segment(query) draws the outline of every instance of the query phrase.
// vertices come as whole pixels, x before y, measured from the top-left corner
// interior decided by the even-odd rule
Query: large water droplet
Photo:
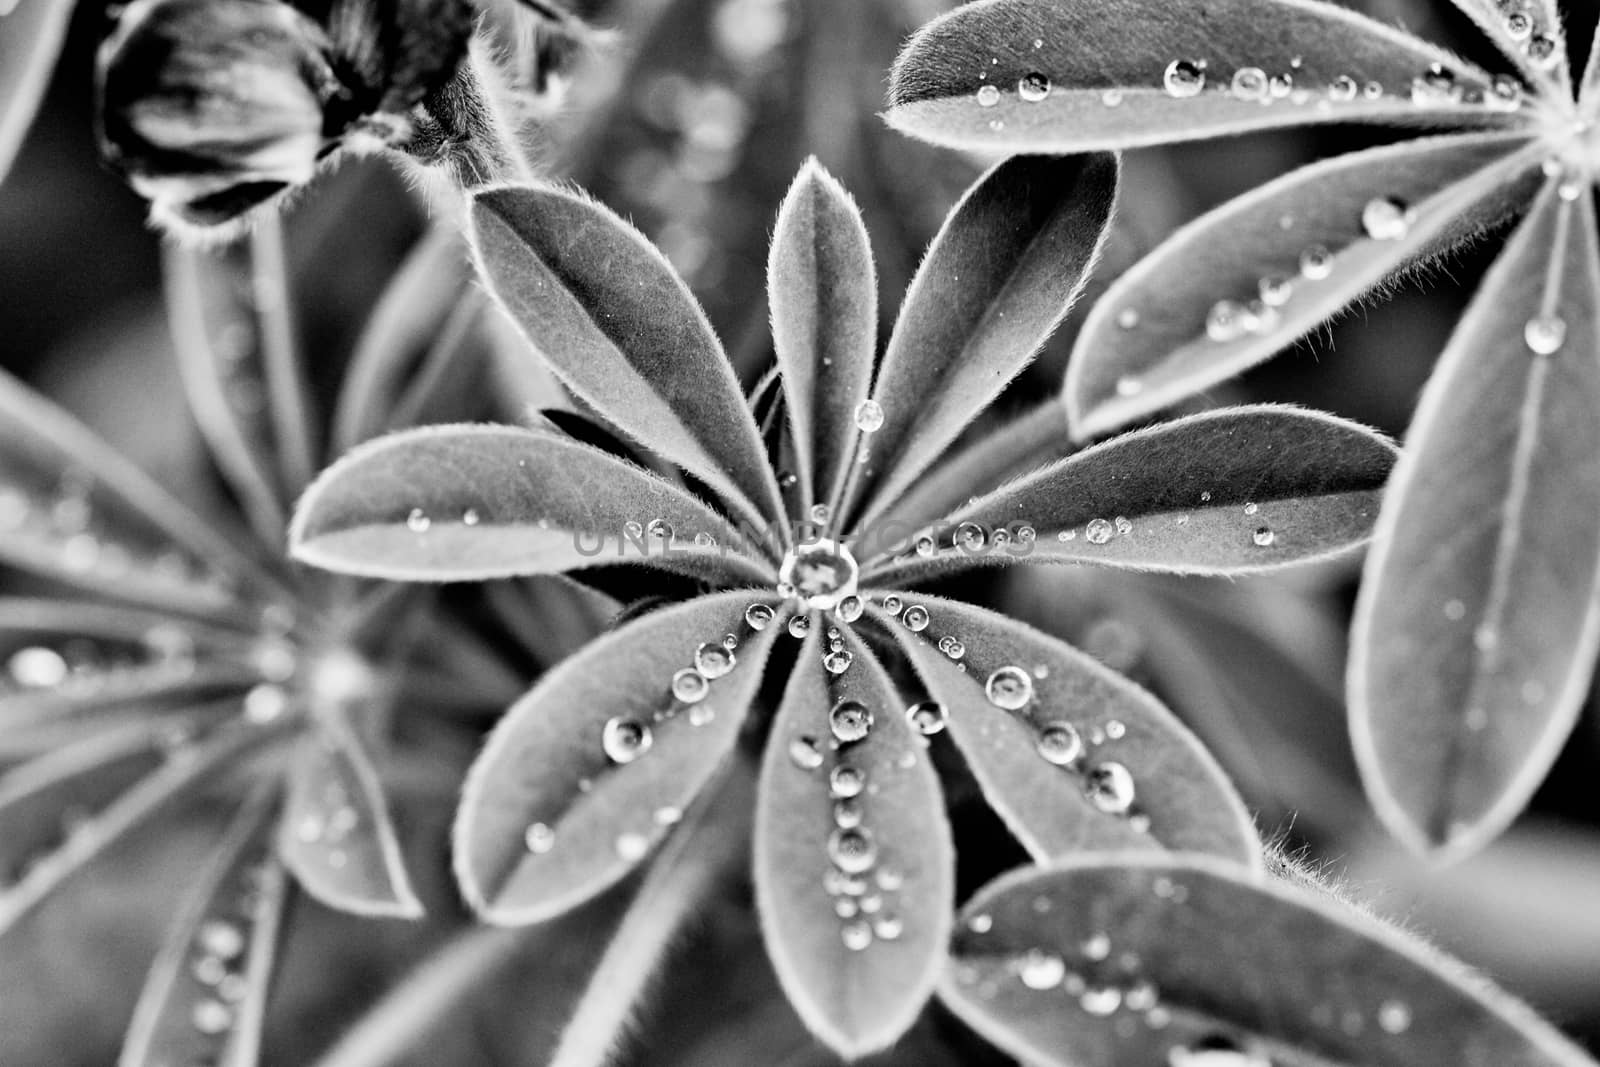
[[[913,632],[920,632],[926,629],[930,621],[929,611],[921,605],[911,605],[905,608],[902,618],[904,625]]]
[[[1413,213],[1401,202],[1393,198],[1379,197],[1368,201],[1362,212],[1362,226],[1368,237],[1375,240],[1397,240],[1403,238],[1410,228]]]
[[[686,668],[676,672],[671,679],[671,692],[678,701],[691,704],[703,700],[709,690],[709,684],[706,678],[693,668]]]
[[[745,621],[753,630],[762,631],[770,624],[774,616],[774,610],[767,604],[755,603],[748,606],[745,612]]]
[[[793,615],[789,620],[787,627],[788,633],[795,638],[804,638],[810,630],[810,619],[808,615]]]
[[[1275,541],[1275,533],[1270,527],[1262,526],[1256,529],[1252,535],[1252,539],[1254,544],[1259,547],[1267,547],[1272,545]]]
[[[536,822],[529,825],[524,836],[524,843],[529,852],[535,854],[546,854],[554,847],[556,838],[554,830],[546,824],[541,822]]]
[[[1185,59],[1179,59],[1171,62],[1164,71],[1163,84],[1168,96],[1179,99],[1193,98],[1203,91],[1206,81],[1205,62]]]
[[[873,713],[867,706],[858,701],[846,699],[836,704],[830,712],[829,719],[830,729],[834,737],[842,743],[852,743],[864,739],[868,734],[873,723]]]
[[[1085,530],[1085,537],[1091,544],[1103,545],[1112,540],[1116,532],[1115,527],[1110,521],[1103,518],[1094,518],[1087,523]]]
[[[942,732],[946,727],[948,719],[947,710],[943,704],[936,701],[924,701],[911,705],[906,712],[907,720],[914,729],[924,736],[931,736]]]
[[[871,869],[877,859],[877,847],[870,832],[863,828],[836,829],[829,837],[827,847],[829,857],[838,868],[848,874],[859,874]]]
[[[1551,355],[1559,351],[1564,344],[1567,330],[1566,322],[1557,315],[1541,315],[1529,320],[1524,327],[1524,340],[1531,351],[1539,355]]]
[[[1540,33],[1531,37],[1526,44],[1526,51],[1528,56],[1539,69],[1546,70],[1553,69],[1559,62],[1561,57],[1557,41],[1549,35]]]
[[[977,102],[981,107],[993,107],[999,103],[1001,95],[999,88],[992,84],[985,84],[978,89],[975,94]]]
[[[865,787],[866,775],[860,768],[848,765],[838,765],[829,773],[830,794],[837,798],[851,798],[860,794]]]
[[[613,762],[619,764],[630,763],[647,753],[653,744],[653,736],[649,727],[634,719],[618,716],[610,719],[605,723],[602,732],[602,748],[606,756]]]
[[[863,599],[858,595],[850,595],[841,599],[836,610],[836,614],[841,621],[848,623],[856,622],[863,614],[865,605]]]
[[[853,653],[840,649],[833,649],[824,655],[822,661],[825,668],[830,674],[840,675],[846,672],[853,662]]]
[[[70,675],[69,665],[61,654],[52,649],[40,646],[24,647],[12,654],[7,661],[7,670],[16,684],[25,688],[50,688],[62,684]]]
[[[779,585],[786,595],[800,599],[807,607],[823,610],[832,610],[845,598],[856,594],[859,568],[849,548],[842,543],[826,538],[819,538],[791,549],[779,568]],[[817,505],[813,510],[813,519],[819,523],[826,523],[829,515],[825,505]]]
[[[1041,102],[1049,96],[1052,87],[1050,79],[1042,73],[1031,72],[1024,75],[1019,79],[1017,92],[1023,102],[1034,103]]]
[[[1066,963],[1060,956],[1035,949],[1025,954],[1017,962],[1017,971],[1020,981],[1030,989],[1045,991],[1059,988],[1066,976]]]
[[[985,684],[985,692],[990,703],[1003,709],[1015,711],[1027,705],[1034,695],[1033,677],[1023,668],[1013,665],[1006,665],[995,670],[988,677]]]
[[[1084,750],[1083,742],[1078,730],[1070,723],[1063,720],[1045,724],[1040,730],[1035,741],[1036,750],[1046,761],[1058,766],[1069,766],[1080,758]]]
[[[705,679],[712,680],[723,677],[733,669],[737,661],[735,653],[720,643],[707,643],[698,646],[694,656],[695,668]]]
[[[1126,814],[1135,800],[1135,784],[1132,774],[1123,764],[1108,761],[1089,770],[1085,786],[1087,797],[1099,810],[1108,814]]]
[[[870,434],[876,432],[883,426],[885,419],[885,413],[880,403],[872,399],[862,401],[856,408],[854,412],[854,423],[861,432]]]
[[[1088,1014],[1098,1017],[1104,1017],[1114,1014],[1122,1003],[1122,991],[1113,985],[1085,989],[1079,998],[1080,1007]]]

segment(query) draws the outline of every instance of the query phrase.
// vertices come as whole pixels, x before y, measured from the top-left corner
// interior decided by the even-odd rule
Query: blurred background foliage
[[[1272,835],[1279,835],[1362,899],[1487,971],[1591,1047],[1600,1050],[1600,723],[1592,707],[1526,817],[1494,847],[1459,866],[1433,871],[1385,840],[1371,820],[1351,765],[1341,703],[1343,644],[1357,566],[1351,561],[1279,579],[1226,583],[1063,571],[984,576],[962,590],[1067,638],[1157,691],[1212,746]],[[639,224],[692,283],[749,383],[771,358],[764,287],[766,246],[777,204],[802,158],[814,153],[862,202],[879,266],[885,331],[932,230],[982,164],[894,136],[880,122],[884,73],[905,33],[949,5],[945,0],[618,0],[597,14],[618,39],[576,79],[566,108],[533,131],[547,171],[580,183]],[[68,407],[181,496],[214,482],[177,378],[160,290],[159,240],[143,225],[143,204],[97,161],[92,118],[93,58],[104,10],[82,3],[44,109],[0,195],[0,363]],[[126,842],[0,944],[0,1064],[109,1064],[167,918],[225,816],[200,804]],[[367,923],[300,901],[274,994],[265,1063],[311,1064],[434,949],[469,926],[448,881],[443,837],[472,738],[445,737],[435,770],[401,787],[395,800],[430,920]],[[1421,385],[1488,260],[1471,248],[1346,317],[1211,399],[1285,400],[1326,409],[1401,435]],[[778,991],[751,918],[748,887],[735,880],[694,923],[634,1034],[625,1061],[652,1064],[824,1064],[834,1061],[810,1042]],[[428,222],[393,169],[368,160],[319,179],[289,222],[297,317],[320,401],[331,403],[343,360],[384,286]],[[527,931],[470,933],[463,950],[494,961],[495,982],[435,1001],[443,1016],[426,1045],[392,1060],[346,1058],[339,1065],[539,1063],[629,890],[626,885],[563,920]],[[1126,160],[1120,216],[1091,290],[1055,341],[997,406],[996,421],[1056,392],[1076,324],[1102,286],[1182,222],[1297,164],[1379,142],[1381,132],[1330,127],[1135,153]],[[1442,0],[1364,0],[1356,5],[1496,68],[1499,60]],[[885,1062],[924,1064],[1003,1062],[937,1010]],[[1586,41],[1600,12],[1593,3],[1567,4],[1570,37]],[[972,858],[964,845],[962,867],[1005,865],[1014,855]],[[958,840],[971,828],[954,790]],[[0,591],[23,591],[15,575],[0,575]]]

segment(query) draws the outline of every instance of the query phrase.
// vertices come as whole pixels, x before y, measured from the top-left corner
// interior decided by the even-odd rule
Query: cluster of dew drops
[[[1021,524],[1012,531],[1004,529],[986,530],[982,525],[972,522],[963,522],[957,526],[953,535],[953,543],[964,551],[973,552],[989,547],[1003,547],[1008,543],[1030,547],[1038,539],[1034,526]],[[1118,538],[1134,535],[1135,523],[1126,516],[1118,515],[1113,518],[1095,517],[1084,523],[1081,535],[1083,541],[1095,546],[1105,546]],[[1267,525],[1255,525],[1250,534],[1251,543],[1258,548],[1273,547],[1278,541],[1277,532]],[[938,540],[931,532],[918,535],[913,544],[916,554],[930,558],[938,552]],[[1076,525],[1058,530],[1055,540],[1064,545],[1076,542],[1081,534]],[[1256,517],[1260,511],[1260,504],[1248,502],[1241,507],[1244,517]],[[1186,512],[1174,516],[1173,523],[1178,526],[1188,526],[1190,519]],[[1203,507],[1211,503],[1212,494],[1206,490],[1200,494],[1200,503]]]
[[[968,916],[964,929],[973,939],[972,957],[958,967],[957,978],[987,1000],[998,995],[1007,982],[1039,994],[1066,994],[1085,1014],[1110,1021],[1120,1036],[1132,1039],[1142,1026],[1157,1032],[1172,1024],[1173,1012],[1164,1002],[1159,986],[1143,973],[1143,962],[1136,951],[1118,951],[1112,935],[1099,929],[1064,953],[1056,946],[1031,948],[1015,952],[985,953],[981,942],[994,928],[994,917],[984,911]],[[1268,1053],[1246,1041],[1221,1032],[1170,1047],[1166,1061],[1168,1067],[1273,1067]],[[1311,1012],[1314,1024],[1336,1028],[1353,1037],[1367,1032],[1372,1021],[1383,1034],[1399,1037],[1411,1028],[1414,1016],[1410,1005],[1398,998],[1385,999],[1370,1013],[1351,1005],[1340,1012],[1332,1003],[1319,1003]],[[1151,880],[1150,891],[1164,906],[1183,907],[1189,899],[1189,889],[1179,878],[1159,874]],[[1049,915],[1057,902],[1040,893],[1028,905],[1039,916]]]
[[[273,875],[262,862],[240,868],[213,906],[213,912],[196,927],[188,965],[189,975],[202,991],[190,1009],[190,1022],[196,1032],[215,1046],[214,1051],[219,1057],[238,1021],[238,1005],[249,991],[248,964],[250,941],[247,931],[262,905],[263,895],[268,892],[267,882]]]

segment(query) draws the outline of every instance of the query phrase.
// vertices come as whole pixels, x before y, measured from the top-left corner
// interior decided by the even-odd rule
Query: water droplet
[[[1108,108],[1115,108],[1120,106],[1123,101],[1123,94],[1121,90],[1113,88],[1105,90],[1102,94],[1101,99],[1104,106]]]
[[[626,832],[621,834],[615,839],[614,848],[618,857],[625,861],[632,862],[642,859],[649,851],[649,840],[645,835],[634,832]]]
[[[1272,545],[1275,541],[1275,533],[1270,527],[1264,526],[1260,526],[1253,532],[1252,539],[1254,544],[1259,547],[1267,547]]]
[[[1380,1007],[1378,1013],[1378,1021],[1381,1028],[1390,1035],[1398,1035],[1408,1031],[1412,1022],[1412,1013],[1410,1007],[1403,1001],[1391,999],[1384,1002]]]
[[[1120,310],[1115,318],[1120,329],[1129,330],[1136,329],[1140,321],[1140,313],[1135,309],[1130,307]]]
[[[1113,521],[1118,533],[1125,535],[1131,533],[1133,526],[1131,521],[1124,516],[1117,516]]]
[[[1135,784],[1132,775],[1124,765],[1114,762],[1107,762],[1090,769],[1086,783],[1086,794],[1095,807],[1108,814],[1126,814],[1133,804],[1135,796]]]
[[[818,746],[816,739],[808,736],[796,737],[790,744],[788,752],[792,762],[798,767],[804,770],[814,770],[821,766],[824,758]]]
[[[1557,42],[1553,37],[1541,33],[1530,37],[1526,44],[1526,53],[1536,66],[1543,70],[1553,69],[1561,59]]]
[[[1229,299],[1216,301],[1207,313],[1206,324],[1206,334],[1210,340],[1221,343],[1236,340],[1249,332],[1247,309],[1237,301]]]
[[[854,422],[859,431],[869,434],[877,431],[883,426],[885,419],[885,413],[880,403],[872,399],[862,401],[856,408],[854,412]]]
[[[835,825],[841,829],[852,829],[860,826],[864,819],[864,812],[859,798],[840,798],[834,803],[833,814]]]
[[[7,662],[7,669],[15,683],[26,688],[49,688],[57,686],[66,681],[70,674],[70,668],[63,656],[52,649],[40,646],[22,648],[11,655]]]
[[[644,755],[653,745],[653,736],[649,727],[634,719],[619,716],[609,719],[604,725],[602,732],[602,748],[605,754],[614,764],[629,764]]]
[[[787,626],[788,633],[795,638],[804,638],[810,630],[810,619],[808,615],[794,615],[789,620]]]
[[[1243,1049],[1239,1044],[1224,1035],[1217,1034],[1203,1038],[1187,1046],[1174,1046],[1168,1053],[1168,1067],[1273,1067],[1270,1059],[1264,1055]],[[1161,1012],[1159,1027],[1164,1026],[1170,1021],[1164,1009],[1155,1009]],[[1154,1011],[1146,1021],[1153,1026],[1158,1026]]]
[[[1262,303],[1269,307],[1277,308],[1286,304],[1293,294],[1293,284],[1290,278],[1279,275],[1263,277],[1259,280],[1258,289]]]
[[[1374,240],[1397,240],[1403,238],[1410,229],[1412,214],[1405,204],[1392,198],[1378,197],[1368,201],[1362,212],[1362,226],[1368,237]]]
[[[831,674],[838,675],[845,673],[853,662],[853,654],[846,650],[835,649],[825,654],[822,661],[826,670]]]
[[[243,711],[246,719],[254,724],[262,725],[275,721],[289,708],[289,697],[287,691],[281,686],[269,683],[262,683],[253,687],[246,693],[243,703]]]
[[[1108,935],[1102,932],[1091,935],[1080,947],[1086,958],[1092,961],[1102,961],[1108,958],[1111,950],[1111,942]]]
[[[1098,1017],[1104,1017],[1114,1014],[1121,1005],[1122,997],[1121,990],[1113,986],[1087,988],[1079,998],[1080,1007],[1088,1014]]]
[[[642,538],[644,531],[643,525],[634,520],[629,520],[624,523],[623,529],[624,535],[630,540],[637,541]]]
[[[406,522],[408,529],[416,533],[426,532],[431,527],[431,518],[420,508],[413,508],[408,514]]]
[[[1231,90],[1235,96],[1245,100],[1265,101],[1269,99],[1270,89],[1269,79],[1264,71],[1256,67],[1245,67],[1237,70],[1232,79]]]
[[[863,951],[870,947],[873,941],[873,931],[871,925],[865,921],[859,920],[847,923],[841,927],[841,938],[846,948],[852,951]]]
[[[1201,93],[1206,83],[1205,62],[1185,59],[1171,61],[1163,74],[1163,85],[1168,95],[1177,99],[1186,99],[1194,97]]]
[[[748,606],[745,612],[745,621],[753,630],[762,631],[770,624],[774,616],[774,610],[766,604],[756,603]]]
[[[1348,102],[1354,100],[1360,90],[1356,81],[1348,75],[1341,75],[1332,80],[1328,88],[1328,96],[1330,100],[1337,102]]]
[[[463,525],[470,527],[478,526],[482,518],[476,509],[468,508],[462,514],[461,521]]]
[[[1273,99],[1280,99],[1290,96],[1293,89],[1293,77],[1287,74],[1272,75],[1269,81],[1269,96]]]
[[[832,735],[842,743],[851,743],[860,741],[868,735],[874,720],[872,711],[865,705],[858,701],[846,699],[836,704],[830,712],[829,721]]]
[[[1137,396],[1143,389],[1143,384],[1138,378],[1131,376],[1122,376],[1116,381],[1115,389],[1118,396],[1125,397]]]
[[[829,781],[831,795],[837,798],[851,798],[860,794],[865,787],[866,775],[860,768],[848,765],[838,765],[830,772]]]
[[[737,659],[734,653],[722,644],[710,642],[699,645],[694,655],[695,670],[707,680],[715,680],[728,674],[736,665]]]
[[[930,621],[929,611],[921,605],[911,605],[905,608],[902,618],[904,625],[913,632],[920,632],[926,629]]]
[[[1521,106],[1523,94],[1523,86],[1515,77],[1508,75],[1497,75],[1493,81],[1489,93],[1485,95],[1484,103],[1490,109],[1500,111],[1517,111]]]
[[[846,623],[856,622],[863,614],[865,605],[863,599],[858,595],[851,595],[841,599],[836,610],[837,618]]]
[[[1070,723],[1063,720],[1049,723],[1042,727],[1036,739],[1036,751],[1048,762],[1058,766],[1068,766],[1076,762],[1082,755],[1084,747],[1080,732]]]
[[[1005,665],[992,672],[986,680],[985,691],[990,703],[1002,709],[1015,711],[1025,707],[1034,697],[1033,677],[1023,668],[1013,665]]]
[[[525,832],[524,841],[526,847],[529,852],[535,854],[546,854],[555,846],[555,834],[554,829],[542,822],[536,822],[529,825]]]
[[[1028,988],[1039,991],[1046,991],[1058,988],[1066,976],[1066,964],[1060,956],[1035,949],[1027,953],[1017,961],[1017,971],[1020,981]]]
[[[1363,87],[1362,92],[1364,97],[1369,100],[1377,100],[1383,97],[1385,92],[1383,85],[1376,81],[1369,81]]]
[[[860,568],[847,545],[827,538],[818,538],[806,542],[789,551],[779,569],[779,587],[786,595],[800,599],[807,607],[825,611],[834,609],[843,598],[855,595]],[[826,523],[829,513],[825,505],[816,505],[812,510],[813,518],[819,523]]]
[[[1462,90],[1453,71],[1439,63],[1432,63],[1427,70],[1413,80],[1411,90],[1411,99],[1413,103],[1426,106],[1452,103],[1460,99]]]
[[[191,1022],[196,1030],[205,1035],[217,1035],[225,1033],[231,1028],[234,1018],[234,1012],[228,1005],[219,1000],[205,999],[196,1003],[191,1014]]]
[[[1085,528],[1085,537],[1091,544],[1103,545],[1112,540],[1116,531],[1112,523],[1104,518],[1096,518],[1089,521]]]
[[[872,925],[875,936],[880,940],[891,941],[898,939],[904,931],[904,922],[898,915],[886,914],[877,918]]]
[[[947,636],[941,640],[939,648],[952,661],[963,659],[966,650],[964,643],[952,636]]]
[[[1104,727],[1106,736],[1112,740],[1121,740],[1126,734],[1126,725],[1119,720],[1108,720]]]
[[[1022,77],[1018,83],[1018,95],[1023,102],[1036,103],[1045,100],[1051,92],[1052,85],[1050,79],[1042,73],[1030,72]]]
[[[917,555],[924,557],[932,557],[937,551],[937,544],[933,536],[927,533],[921,533],[915,539],[914,545]]]
[[[705,677],[691,667],[676,671],[671,680],[671,693],[678,701],[688,704],[696,703],[705,698],[709,690],[709,683]]]
[[[1323,245],[1315,245],[1304,250],[1299,259],[1300,274],[1306,279],[1314,281],[1326,279],[1332,272],[1334,264],[1333,254]]]
[[[1001,91],[997,86],[990,84],[985,84],[978,89],[975,95],[978,104],[982,107],[992,107],[1000,103]]]
[[[836,829],[829,837],[827,847],[829,857],[838,868],[848,874],[859,874],[871,869],[877,857],[877,848],[870,832],[862,827]]]
[[[1558,186],[1557,193],[1560,199],[1566,202],[1576,202],[1581,196],[1586,186],[1583,182],[1576,180],[1562,181]]]
[[[1560,350],[1565,341],[1567,326],[1563,319],[1554,315],[1541,315],[1529,320],[1524,327],[1524,338],[1529,350],[1538,355],[1551,355]]]
[[[948,713],[944,705],[936,701],[923,701],[911,705],[906,712],[907,719],[911,726],[924,736],[931,736],[942,732],[947,727]]]
[[[1507,34],[1512,40],[1520,42],[1528,39],[1532,34],[1534,27],[1534,20],[1527,11],[1514,8],[1505,14],[1504,27]]]
[[[246,940],[243,932],[233,923],[215,919],[204,922],[198,932],[197,941],[200,948],[209,955],[225,961],[233,960],[242,954],[246,946]]]

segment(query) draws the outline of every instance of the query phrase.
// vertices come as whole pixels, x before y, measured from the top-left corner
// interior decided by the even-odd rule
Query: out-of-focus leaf
[[[1095,3],[1052,0],[981,0],[933,21],[913,36],[894,66],[889,93],[891,125],[917,137],[952,147],[1014,152],[1066,152],[1142,146],[1296,125],[1366,121],[1400,124],[1521,124],[1525,117],[1508,107],[1494,108],[1490,75],[1441,49],[1339,6],[1308,0],[1209,0],[1203,14],[1159,0],[1101,0]]]
[[[620,563],[642,563],[703,576],[710,573],[770,585],[771,565],[744,554],[745,542],[723,518],[684,491],[638,467],[558,433],[488,425],[459,425],[403,431],[360,446],[323,473],[302,499],[290,529],[291,552],[300,561],[344,573],[411,581],[458,581],[555,572]]]
[[[783,514],[777,484],[731,368],[700,307],[660,252],[613,212],[590,200],[551,187],[502,187],[475,196],[472,211],[472,237],[481,275],[533,345],[572,390],[632,438],[674,461],[722,493],[750,520],[776,520]]]
[[[233,586],[249,580],[268,587],[273,580],[239,550],[64,411],[9,376],[0,376],[0,560],[112,597],[197,612],[219,618],[238,616]]]
[[[282,734],[285,723],[266,728],[248,725],[227,726],[197,744],[176,744],[169,755],[92,814],[74,822],[69,831],[55,843],[31,855],[19,878],[0,888],[0,935],[70,876],[202,780],[225,768],[231,768]],[[7,788],[17,790],[17,799],[40,797],[39,788],[54,792],[63,778],[42,775],[35,782],[31,771],[28,776]]]
[[[559,914],[614,883],[645,858],[731,753],[775,639],[785,629],[786,613],[780,609],[763,630],[753,631],[744,618],[753,596],[737,592],[705,597],[647,615],[598,640],[551,671],[499,723],[467,779],[455,829],[455,872],[464,895],[487,921],[505,925],[532,923]],[[698,660],[715,674],[725,634],[738,639],[733,669],[711,680],[696,672]]]
[[[1522,74],[1533,84],[1543,83],[1558,95],[1567,96],[1571,90],[1571,73],[1562,20],[1556,0],[1530,0],[1526,3],[1507,4],[1499,0],[1452,0],[1455,6],[1473,20],[1507,57],[1513,60]],[[1540,62],[1535,59],[1535,51],[1548,45],[1550,49],[1548,61]]]
[[[878,535],[875,531],[908,532],[911,527],[934,521],[969,502],[975,491],[997,486],[1018,475],[1068,455],[1079,447],[1070,436],[1064,407],[1054,398],[986,435],[968,447],[946,456],[931,470],[925,472],[903,495],[871,521],[863,537],[872,543]]]
[[[1528,1010],[1462,966],[1350,906],[1288,881],[1268,880],[1211,858],[1109,853],[1010,873],[978,893],[964,909],[940,997],[965,1021],[1011,1054],[1038,1065],[1270,1063],[1293,1067],[1415,1067],[1424,1064],[1591,1067],[1594,1061]]]
[[[288,775],[288,787],[277,851],[303,888],[327,905],[350,914],[417,919],[424,910],[411,885],[378,776],[350,725],[337,714],[319,715],[317,728],[302,739]]]
[[[1384,510],[1358,604],[1349,674],[1353,735],[1367,788],[1387,825],[1414,849],[1472,850],[1497,833],[1520,811],[1566,740],[1586,695],[1600,636],[1600,524],[1600,428],[1593,415],[1600,407],[1600,258],[1591,196],[1563,199],[1555,179],[1485,280],[1424,394]]]
[[[0,5],[0,183],[4,180],[39,107],[63,44],[74,6],[73,0],[4,0]]]
[[[1341,554],[1366,542],[1376,517],[1379,494],[1397,453],[1382,435],[1336,417],[1288,407],[1260,405],[1215,410],[1124,434],[1050,465],[970,504],[941,523],[938,551],[926,556],[913,552],[864,566],[864,580],[880,585],[953,568],[1019,562],[1085,562],[1144,570],[1201,574],[1254,573]]]
[[[1591,119],[1600,111],[1600,49],[1591,47],[1590,56],[1580,89],[1580,106]]]
[[[1066,314],[1098,254],[1115,201],[1119,165],[1113,156],[1094,155],[1068,158],[1023,157],[1002,162],[969,190],[935,239],[906,296],[873,392],[884,413],[884,426],[870,437],[871,457],[862,476],[869,518],[910,486],[1029,361]]]
[[[780,208],[769,256],[768,283],[774,343],[797,456],[796,467],[805,504],[832,504],[843,486],[859,435],[857,411],[870,389],[877,341],[877,287],[869,239],[854,200],[813,158],[804,165]]]
[[[263,1014],[287,886],[284,872],[272,857],[272,817],[277,810],[275,789],[262,789],[242,806],[176,920],[146,980],[117,1067],[161,1067],[165,1065],[210,1063],[223,1067],[252,1067],[257,1062]]]
[[[1092,310],[1067,368],[1065,398],[1076,434],[1095,437],[1147,416],[1265,360],[1351,304],[1403,266],[1439,252],[1480,230],[1485,223],[1519,208],[1534,188],[1542,148],[1530,149],[1525,135],[1501,132],[1408,141],[1307,166],[1228,203],[1184,227],[1119,279]]]
[[[756,821],[754,870],[757,900],[768,952],[790,1001],[812,1034],[850,1060],[889,1046],[912,1025],[932,990],[946,951],[954,889],[954,855],[939,782],[922,743],[905,718],[905,703],[871,651],[845,625],[838,628],[852,664],[837,675],[822,666],[828,651],[819,621],[814,618],[770,732],[763,761]]]
[[[954,601],[911,595],[904,598],[929,616],[924,630],[912,631],[902,620],[876,613],[909,656],[931,699],[941,705],[951,735],[991,805],[1035,860],[1044,861],[1091,849],[1168,849],[1215,854],[1247,866],[1259,863],[1261,846],[1248,813],[1221,769],[1185,726],[1145,690],[1071,646],[998,614]],[[948,650],[959,646],[959,660]]]

